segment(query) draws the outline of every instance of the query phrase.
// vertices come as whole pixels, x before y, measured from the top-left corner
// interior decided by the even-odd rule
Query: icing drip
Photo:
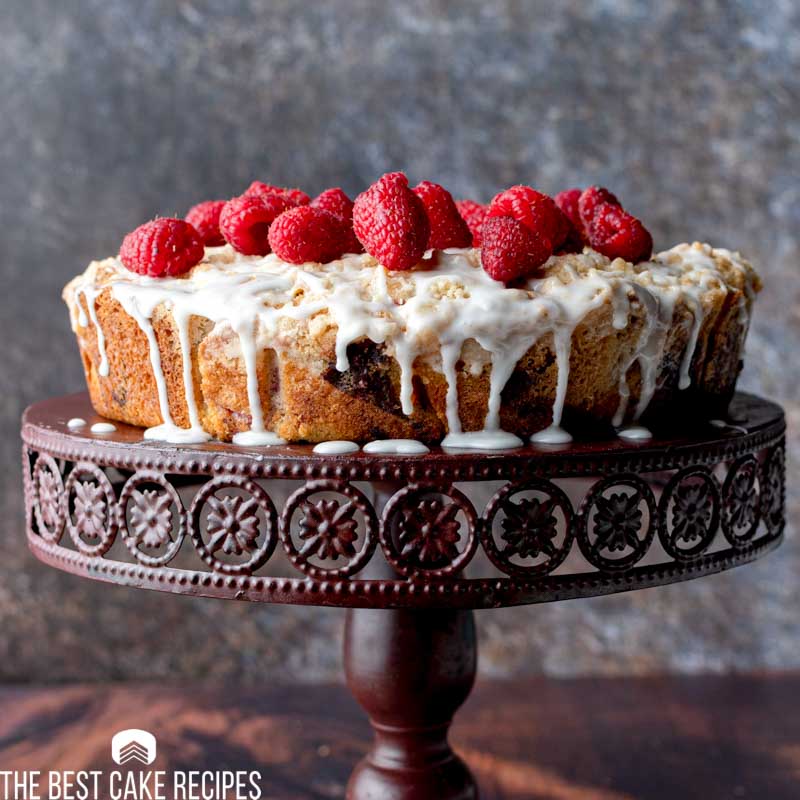
[[[113,424],[106,422],[99,422],[92,425],[90,429],[92,433],[99,434],[114,433],[117,429]]]
[[[72,429],[76,429],[81,428],[86,426],[86,420],[79,418],[72,418],[66,423],[68,428]]]
[[[631,426],[621,429],[617,433],[618,437],[627,440],[646,440],[652,438],[652,434],[649,429],[642,426]]]
[[[96,310],[96,301],[99,291],[93,286],[89,285],[85,285],[76,290],[76,300],[78,307],[78,323],[81,327],[85,327],[89,324],[86,315],[78,300],[78,294],[82,293],[85,299],[91,321],[95,329],[100,360],[98,367],[98,374],[103,377],[109,376],[109,367],[105,344],[105,337],[97,317]]]
[[[421,364],[440,372],[446,383],[445,413],[448,432],[442,446],[466,449],[505,449],[521,445],[519,438],[501,428],[502,393],[524,354],[545,336],[552,336],[556,374],[550,426],[532,436],[532,442],[563,443],[571,439],[560,425],[569,390],[571,349],[575,330],[594,310],[611,303],[611,328],[620,331],[629,326],[634,302],[643,324],[633,351],[612,375],[620,390],[614,424],[620,426],[628,414],[630,394],[626,375],[638,363],[642,384],[633,418],[637,421],[648,407],[663,371],[665,348],[678,301],[692,316],[677,378],[682,389],[687,385],[704,318],[704,294],[710,290],[730,290],[720,263],[726,260],[744,285],[745,297],[739,307],[741,334],[745,335],[756,278],[750,267],[735,254],[697,244],[681,245],[635,267],[620,260],[612,261],[588,249],[582,255],[554,256],[546,266],[546,277],[530,279],[514,288],[493,281],[481,268],[477,249],[430,251],[414,271],[389,274],[368,255],[349,255],[329,264],[290,265],[271,254],[263,258],[240,256],[227,247],[207,249],[205,261],[183,278],[152,279],[127,272],[116,259],[100,262],[71,284],[72,327],[90,324],[79,300],[81,294],[97,333],[101,375],[108,372],[104,338],[95,314],[95,299],[107,286],[146,335],[163,424],[148,430],[144,436],[178,442],[201,442],[210,438],[203,429],[193,379],[190,328],[192,316],[208,320],[226,358],[241,361],[245,375],[251,428],[235,435],[234,442],[246,445],[281,444],[283,440],[265,427],[257,367],[259,354],[269,349],[278,362],[294,356],[298,341],[334,330],[335,367],[339,372],[349,369],[348,346],[365,339],[382,346],[399,367],[400,407],[407,417],[414,413],[414,369]],[[152,318],[159,313],[171,314],[181,351],[183,390],[190,427],[181,429],[173,420]],[[488,404],[482,430],[463,433],[460,416],[458,383],[460,377],[489,375]],[[105,281],[95,281],[102,268]]]
[[[363,452],[370,454],[403,455],[417,455],[429,453],[429,448],[423,443],[419,441],[410,439],[387,439],[385,440],[374,440],[364,445]]]
[[[500,430],[485,430],[480,431],[449,433],[441,443],[442,448],[474,450],[506,450],[520,447],[524,444],[521,439],[512,433]]]
[[[358,451],[360,449],[357,443],[350,441],[342,441],[336,440],[318,443],[313,449],[314,453],[325,455],[335,455],[346,454]]]
[[[539,444],[565,444],[572,441],[572,436],[558,425],[552,425],[544,429],[533,434],[530,438],[531,442]]]

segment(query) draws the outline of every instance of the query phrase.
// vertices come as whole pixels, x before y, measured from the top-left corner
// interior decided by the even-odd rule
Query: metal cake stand
[[[34,404],[24,413],[22,431],[28,543],[36,557],[54,567],[97,580],[181,594],[254,601],[346,607],[344,658],[348,686],[368,713],[375,735],[373,746],[351,776],[347,796],[361,800],[474,798],[478,792],[468,768],[451,750],[446,737],[454,713],[469,694],[475,677],[477,648],[472,610],[593,596],[671,583],[718,572],[757,558],[780,544],[784,523],[784,412],[776,405],[748,394],[735,395],[728,419],[633,444],[615,438],[494,453],[449,453],[436,449],[426,456],[316,455],[308,445],[247,449],[221,443],[177,447],[142,440],[142,429],[121,425],[113,434],[97,435],[65,425],[73,416],[98,421],[85,393]]]

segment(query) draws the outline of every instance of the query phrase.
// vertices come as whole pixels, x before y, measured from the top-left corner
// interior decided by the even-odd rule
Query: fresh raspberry
[[[496,280],[508,283],[523,276],[530,275],[543,265],[552,254],[552,246],[546,237],[533,231],[512,217],[506,216],[492,216],[487,218],[483,225],[481,259],[483,267],[488,274]]]
[[[307,205],[310,201],[310,196],[299,188],[288,188],[280,187],[254,180],[243,194],[250,196],[254,195],[259,196],[273,194],[277,194],[283,196],[294,206]]]
[[[300,206],[288,210],[277,217],[269,230],[269,243],[275,254],[285,261],[296,264],[302,264],[308,262],[330,262],[340,257],[344,253],[347,231],[346,223],[342,219],[323,209],[309,206]]]
[[[583,190],[577,188],[561,191],[555,196],[554,201],[564,217],[564,223],[567,229],[567,236],[558,249],[558,253],[568,253],[581,252],[586,238],[577,203]]]
[[[472,236],[468,226],[459,213],[451,194],[441,185],[428,181],[422,181],[412,191],[422,200],[430,226],[430,233],[427,245],[428,249],[462,248],[471,246]]]
[[[566,238],[568,231],[556,205],[550,197],[528,186],[516,185],[496,195],[491,202],[487,218],[497,216],[511,216],[530,230],[549,240],[555,248],[559,247]]]
[[[596,209],[594,217],[588,228],[588,238],[590,246],[611,259],[619,257],[633,263],[648,259],[652,253],[653,245],[652,236],[638,219],[618,206],[607,203],[601,205]]]
[[[389,270],[408,270],[419,262],[426,249],[430,233],[430,226],[423,202],[408,187],[408,181],[404,173],[397,172],[384,175],[356,198],[353,213],[353,224],[356,235],[367,251]]]
[[[225,244],[225,240],[220,231],[219,224],[220,214],[226,201],[209,200],[193,206],[187,213],[185,219],[194,226],[206,246],[220,246]]]
[[[585,231],[587,231],[599,207],[607,204],[621,208],[622,207],[617,197],[605,188],[596,186],[590,186],[583,191],[580,196],[578,202],[579,217]]]
[[[472,235],[472,245],[475,247],[481,247],[481,231],[483,224],[488,212],[488,206],[484,205],[472,200],[466,199],[455,202],[456,206],[461,216],[467,224]]]
[[[579,188],[572,188],[560,192],[555,195],[554,201],[559,208],[567,217],[574,226],[579,230],[583,227],[579,212],[578,206],[578,202],[583,190]]]
[[[170,218],[159,218],[139,226],[125,236],[120,249],[120,259],[127,269],[142,275],[153,277],[176,276],[186,273],[203,259],[204,247],[199,234],[193,226],[185,220]]]
[[[335,187],[326,190],[311,201],[311,206],[322,209],[331,213],[343,220],[346,224],[348,233],[345,250],[348,253],[360,253],[364,252],[363,246],[357,238],[352,228],[353,202],[341,188]]]
[[[223,208],[220,217],[220,229],[225,240],[239,252],[246,255],[267,255],[270,251],[268,236],[269,228],[274,219],[280,214],[293,206],[285,197],[275,194],[240,196],[228,201]]]

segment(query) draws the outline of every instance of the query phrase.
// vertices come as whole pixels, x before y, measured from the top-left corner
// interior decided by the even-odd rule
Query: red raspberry
[[[590,186],[582,192],[579,198],[578,203],[579,216],[584,229],[587,232],[597,210],[601,205],[608,204],[621,208],[622,207],[616,196],[606,189],[602,187],[594,186]]]
[[[554,201],[565,218],[568,234],[558,250],[559,253],[581,252],[585,239],[585,235],[578,208],[578,203],[582,190],[578,188],[561,191],[555,196]]]
[[[345,252],[345,243],[347,236],[347,225],[342,219],[323,209],[309,206],[299,206],[286,211],[276,218],[269,231],[269,243],[276,255],[289,263],[300,264],[311,262],[327,263],[338,258]]]
[[[634,263],[648,259],[652,253],[653,245],[652,236],[638,219],[618,206],[610,204],[602,204],[596,209],[594,217],[588,228],[589,245],[612,260],[618,257]]]
[[[346,224],[348,233],[345,250],[348,253],[364,253],[364,248],[356,236],[352,228],[353,202],[341,188],[335,187],[326,190],[311,201],[311,206],[322,209],[331,213],[343,220]]]
[[[184,220],[171,218],[159,218],[139,226],[125,236],[120,249],[120,259],[127,269],[142,275],[153,277],[176,276],[186,273],[204,258],[204,247],[197,231],[191,224]]]
[[[466,199],[455,202],[456,206],[460,214],[467,224],[472,235],[472,245],[475,247],[481,247],[481,231],[483,224],[488,212],[488,206],[484,205],[472,200]]]
[[[253,181],[244,193],[247,196],[257,195],[256,196],[272,194],[277,194],[285,197],[293,206],[308,205],[311,197],[299,188],[287,188],[275,186],[258,181]]]
[[[483,243],[481,253],[481,260],[484,269],[493,279],[507,283],[532,273],[542,266],[552,254],[552,247],[548,239],[509,216],[491,216],[486,219],[482,231]]]
[[[412,191],[422,200],[430,226],[430,233],[427,245],[428,249],[462,248],[471,246],[472,236],[468,226],[459,213],[451,194],[440,185],[429,181],[422,181]]]
[[[559,208],[567,217],[574,226],[580,230],[582,225],[578,207],[578,202],[583,190],[577,188],[572,188],[560,192],[554,196],[554,201]]]
[[[284,196],[273,194],[240,196],[228,201],[223,208],[220,217],[220,229],[225,239],[239,252],[246,255],[267,255],[270,251],[268,236],[269,228],[274,219],[280,214],[293,206]]]
[[[528,186],[516,185],[496,195],[491,202],[487,218],[498,216],[511,216],[530,230],[549,240],[555,248],[559,247],[566,238],[568,232],[558,208],[550,197]]]
[[[194,226],[206,246],[220,246],[225,244],[225,240],[220,231],[219,224],[220,214],[226,201],[208,200],[200,203],[192,207],[187,213],[185,219]]]
[[[384,175],[356,198],[353,213],[353,224],[356,235],[367,251],[389,270],[408,270],[419,262],[426,249],[430,233],[430,226],[423,202],[408,187],[408,181],[404,173],[397,172]]]

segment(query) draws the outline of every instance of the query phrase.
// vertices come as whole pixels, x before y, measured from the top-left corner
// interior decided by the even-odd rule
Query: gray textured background
[[[403,168],[415,182],[426,177],[446,184],[456,195],[487,199],[501,186],[528,181],[547,191],[594,182],[606,184],[651,226],[658,247],[697,238],[744,251],[761,268],[767,287],[758,303],[743,384],[785,402],[792,427],[798,421],[798,227],[800,223],[800,6],[793,0],[750,0],[744,3],[615,0],[516,2],[208,2],[4,0],[0,4],[0,266],[3,281],[0,377],[2,400],[2,535],[0,545],[0,680],[55,680],[179,676],[316,679],[337,674],[340,612],[181,599],[91,584],[38,566],[23,548],[17,433],[18,416],[27,402],[82,387],[78,356],[59,297],[62,285],[91,259],[115,252],[124,233],[154,214],[182,213],[197,200],[238,193],[253,177],[316,191],[337,183],[354,193],[385,170]],[[490,674],[728,670],[800,665],[799,547],[791,538],[782,550],[759,564],[692,584],[609,598],[480,614],[483,671]],[[798,440],[789,448],[790,514],[797,520]]]

